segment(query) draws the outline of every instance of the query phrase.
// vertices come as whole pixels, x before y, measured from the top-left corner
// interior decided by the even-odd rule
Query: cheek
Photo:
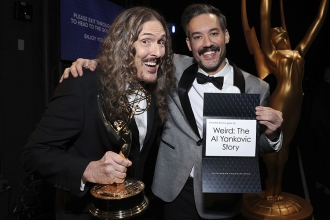
[[[137,75],[138,77],[142,75],[143,71],[143,66],[142,62],[140,58],[135,57],[134,65],[137,71]]]
[[[164,47],[162,47],[161,50],[161,57],[164,57],[166,52],[166,48]]]
[[[148,53],[148,50],[145,48],[140,46],[135,48],[136,53],[135,56],[135,60],[140,60],[144,58]]]
[[[138,67],[142,65],[142,59],[146,56],[143,50],[140,50],[136,52],[134,62],[137,68]]]
[[[135,57],[134,64],[136,68],[140,68],[138,67],[141,66],[141,62],[139,58],[136,56]]]
[[[192,44],[191,47],[192,52],[197,53],[198,53],[198,51],[200,48],[201,47],[197,44]]]

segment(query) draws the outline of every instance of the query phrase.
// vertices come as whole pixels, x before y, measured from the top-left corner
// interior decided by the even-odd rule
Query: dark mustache
[[[159,58],[149,58],[145,59],[142,59],[142,62],[154,62],[158,64],[160,63],[161,59]]]
[[[204,53],[210,51],[220,51],[220,47],[216,45],[212,45],[211,47],[204,47],[198,51],[198,53],[200,56]]]

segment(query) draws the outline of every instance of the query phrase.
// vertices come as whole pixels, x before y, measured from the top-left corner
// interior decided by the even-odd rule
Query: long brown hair
[[[149,21],[156,20],[161,23],[165,32],[167,38],[165,48],[165,54],[158,69],[156,82],[151,84],[146,85],[146,89],[150,92],[152,98],[156,103],[161,120],[161,124],[165,122],[167,114],[167,105],[166,98],[170,91],[174,90],[175,83],[173,57],[173,53],[171,47],[171,37],[164,18],[158,13],[152,9],[145,7],[133,7],[122,12],[114,21],[109,28],[101,46],[98,58],[101,70],[100,78],[101,84],[100,92],[102,93],[104,106],[109,120],[113,121],[119,119],[126,120],[128,112],[123,108],[123,104],[119,103],[119,99],[124,93],[128,83],[137,81],[137,71],[134,62],[136,51],[133,44],[137,40],[139,35],[143,28],[143,24]]]

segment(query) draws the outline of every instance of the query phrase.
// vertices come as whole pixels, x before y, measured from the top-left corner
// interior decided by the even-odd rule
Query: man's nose
[[[210,47],[214,44],[213,43],[209,37],[204,37],[203,40],[203,47]]]
[[[153,55],[157,57],[161,57],[162,51],[164,49],[163,46],[162,46],[158,44],[154,44],[151,49],[151,55]]]

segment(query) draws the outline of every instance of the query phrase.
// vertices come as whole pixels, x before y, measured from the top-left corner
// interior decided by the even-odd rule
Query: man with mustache
[[[135,7],[126,10],[117,17],[108,30],[98,56],[99,67],[95,73],[88,70],[84,70],[84,76],[78,79],[70,78],[58,86],[39,123],[21,152],[21,157],[24,170],[30,175],[32,174],[45,180],[56,187],[56,219],[79,220],[95,219],[89,212],[89,206],[94,199],[89,190],[96,184],[102,184],[123,183],[126,177],[142,180],[144,168],[150,148],[156,145],[160,127],[166,120],[167,105],[166,98],[168,93],[173,89],[175,84],[173,58],[170,35],[164,18],[154,10],[144,7]],[[139,91],[145,95],[150,94],[150,102],[137,100],[134,106],[144,109],[150,104],[149,108],[141,114],[132,114],[128,108],[129,102],[134,96],[126,93],[132,85],[137,86],[141,85]],[[131,132],[132,138],[123,140],[115,138],[106,127],[107,123],[121,122],[128,123],[127,127]],[[126,140],[131,143],[130,151],[123,158],[119,153]]]
[[[186,34],[186,42],[189,49],[193,53],[193,58],[181,55],[174,55],[175,73],[178,81],[177,90],[168,96],[168,119],[164,126],[156,163],[152,188],[154,194],[165,201],[164,216],[165,220],[200,219],[238,219],[241,211],[242,201],[242,194],[226,194],[202,193],[202,181],[201,177],[202,163],[203,111],[203,97],[206,92],[219,93],[234,92],[260,94],[260,106],[256,106],[256,118],[265,128],[260,136],[260,145],[257,150],[264,153],[276,152],[281,148],[282,138],[280,127],[283,120],[281,112],[266,107],[269,96],[269,87],[267,83],[252,75],[241,70],[231,61],[226,58],[226,45],[230,39],[225,16],[216,8],[207,4],[192,4],[186,8],[182,15],[181,23]],[[61,80],[69,75],[70,70],[74,76],[81,75],[82,67],[94,69],[98,62],[79,58],[71,67],[65,70]],[[222,82],[200,84],[203,78],[207,80],[211,77],[217,77],[222,76]]]

